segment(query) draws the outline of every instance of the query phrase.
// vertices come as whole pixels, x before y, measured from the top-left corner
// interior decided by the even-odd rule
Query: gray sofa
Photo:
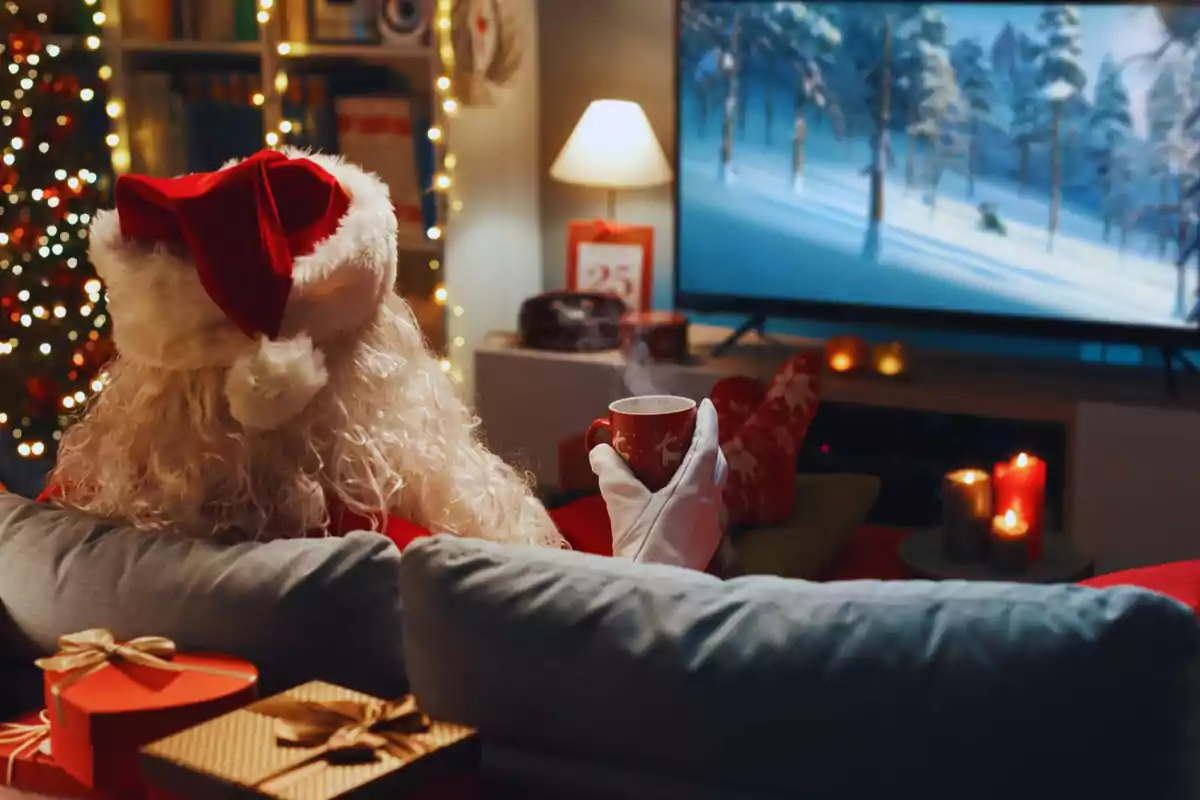
[[[63,633],[101,624],[123,637],[151,633],[169,636],[185,648],[229,652],[258,662],[268,689],[316,676],[384,695],[412,688],[430,713],[479,727],[490,772],[529,788],[516,796],[622,798],[973,797],[1166,799],[1200,797],[1187,768],[1200,762],[1194,734],[1200,627],[1188,608],[1142,590],[911,582],[818,584],[761,577],[722,582],[704,574],[562,552],[438,538],[416,543],[401,558],[382,537],[360,532],[344,539],[222,546],[114,529],[69,513],[0,496],[0,600],[7,614],[2,650],[19,671]]]
[[[183,650],[230,653],[249,659],[260,667],[264,692],[319,677],[378,695],[402,694],[406,689],[398,582],[399,554],[385,537],[361,531],[342,539],[316,539],[230,544],[146,535],[12,495],[0,494],[0,661],[14,682],[27,686],[31,659],[51,651],[62,634],[103,626],[125,639],[147,634],[169,636]]]

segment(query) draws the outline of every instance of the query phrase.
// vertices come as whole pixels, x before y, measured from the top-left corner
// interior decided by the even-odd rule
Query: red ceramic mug
[[[588,429],[585,441],[589,452],[600,443],[602,435],[606,434],[616,452],[625,460],[636,477],[652,492],[664,488],[676,472],[691,444],[695,426],[697,410],[696,402],[688,398],[666,395],[648,395],[625,398],[609,405],[609,417],[596,419]]]

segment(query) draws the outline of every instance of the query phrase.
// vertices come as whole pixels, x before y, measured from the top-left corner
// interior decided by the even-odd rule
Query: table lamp
[[[608,220],[616,220],[616,191],[650,188],[670,183],[673,177],[672,169],[644,111],[636,102],[603,98],[592,102],[583,114],[551,168],[550,176],[558,182],[607,190]]]

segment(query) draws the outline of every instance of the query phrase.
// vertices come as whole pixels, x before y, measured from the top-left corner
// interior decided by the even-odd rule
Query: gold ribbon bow
[[[619,225],[603,219],[595,219],[593,222],[594,227],[593,234],[596,240],[603,241],[615,235],[619,230]]]
[[[384,753],[400,758],[420,756],[434,749],[410,735],[429,731],[432,724],[411,696],[396,702],[373,700],[366,702],[344,701],[302,701],[280,696],[257,702],[252,708],[253,712],[274,718],[276,738],[280,745],[318,749],[301,761],[270,774],[254,783],[258,788],[318,762],[337,765],[371,762]]]
[[[113,663],[122,661],[155,669],[178,672],[199,672],[254,681],[254,676],[217,668],[174,663],[171,659],[177,654],[174,641],[158,636],[142,636],[120,643],[108,629],[97,628],[66,635],[59,639],[59,652],[52,656],[38,659],[33,663],[44,671],[64,673],[64,677],[50,688],[54,705],[55,719],[61,722],[61,694],[69,687]]]
[[[0,724],[0,745],[18,745],[8,756],[5,778],[6,785],[12,786],[14,778],[16,763],[19,757],[35,751],[50,735],[50,722],[47,713],[44,709],[39,715],[39,723],[10,723]]]

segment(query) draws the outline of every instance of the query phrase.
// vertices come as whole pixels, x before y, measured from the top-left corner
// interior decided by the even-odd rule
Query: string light
[[[434,120],[427,133],[428,140],[435,145],[441,165],[433,177],[432,188],[437,195],[437,221],[426,230],[427,239],[435,242],[444,238],[450,211],[461,209],[461,201],[451,196],[455,183],[452,174],[456,166],[456,158],[450,149],[448,121],[459,113],[461,105],[454,93],[455,56],[453,36],[454,0],[436,0],[436,11],[434,23],[436,55],[440,69],[433,82],[439,100],[433,104]],[[445,284],[438,284],[434,292],[433,301],[442,307],[446,305],[449,295]],[[442,370],[456,380],[461,381],[461,372],[455,369],[449,357],[439,362]],[[439,271],[442,265],[438,258],[429,260],[429,269]],[[456,316],[461,316],[462,306],[455,306]],[[455,343],[463,337],[455,337]]]
[[[293,120],[281,119],[276,123],[273,121],[280,107],[279,98],[288,90],[288,76],[285,69],[278,68],[275,73],[273,83],[275,95],[271,107],[272,111],[268,116],[268,120],[274,127],[265,133],[264,140],[268,147],[274,148],[286,143],[287,135],[300,132],[300,125]],[[275,18],[273,11],[277,0],[259,0],[258,5],[257,20],[261,26],[268,26]],[[275,52],[282,58],[293,54],[300,55],[303,51],[303,47],[291,42],[283,41],[275,45]],[[265,106],[268,98],[266,94],[256,93],[251,100],[257,106]],[[268,30],[264,30],[263,40],[269,43],[272,39]]]
[[[110,150],[110,158],[113,171],[117,174],[125,173],[131,166],[131,158],[129,151],[123,140],[124,114],[124,99],[117,94],[117,87],[110,85],[109,98],[105,108],[106,114],[113,123],[113,127],[104,139]],[[101,81],[110,82],[114,75],[114,68],[108,64],[102,64],[96,72]],[[100,50],[103,46],[103,40],[99,34],[86,36],[85,45],[91,50]],[[101,8],[92,13],[92,20],[97,26],[102,28],[108,20],[106,12]],[[89,102],[96,96],[92,88],[83,88],[80,92],[80,99]],[[100,0],[84,0],[86,6],[96,6]]]

